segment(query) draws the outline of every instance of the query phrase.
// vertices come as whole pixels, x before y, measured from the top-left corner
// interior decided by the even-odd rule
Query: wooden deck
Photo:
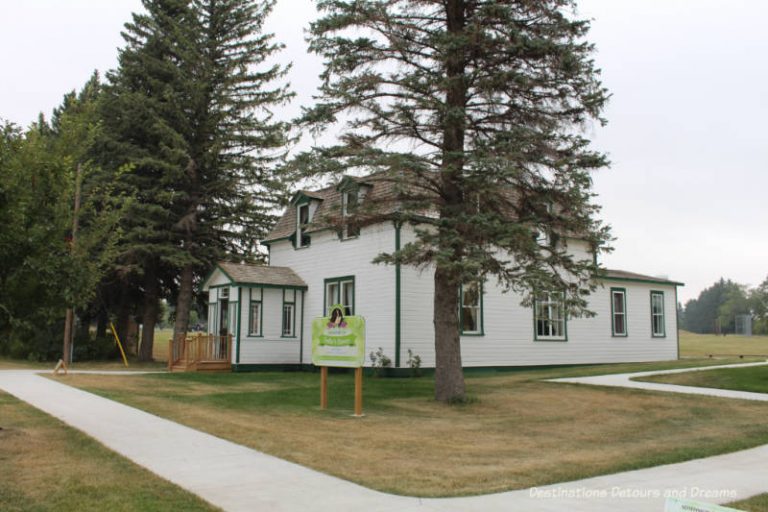
[[[199,333],[190,335],[183,339],[170,339],[169,344],[169,351],[168,368],[170,372],[183,371],[231,371],[232,335],[223,336]]]

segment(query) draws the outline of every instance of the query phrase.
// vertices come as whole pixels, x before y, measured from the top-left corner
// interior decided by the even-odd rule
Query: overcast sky
[[[594,179],[604,220],[613,226],[615,251],[601,260],[607,267],[666,277],[686,283],[680,290],[680,301],[689,300],[722,276],[753,287],[768,277],[768,183],[765,121],[768,117],[768,34],[763,25],[768,16],[768,3],[761,0],[580,0],[580,14],[593,19],[590,40],[597,45],[596,59],[604,82],[613,95],[605,114],[610,125],[589,132],[597,147],[609,154],[613,166],[596,174]],[[103,72],[115,67],[122,26],[141,5],[140,0],[0,0],[0,117],[26,127],[41,111],[49,115],[66,91],[81,87],[95,68]],[[310,103],[322,63],[307,53],[302,30],[316,14],[311,0],[280,0],[266,27],[287,45],[283,59],[294,62],[290,80],[299,96],[283,114],[287,120],[297,113],[300,105]]]

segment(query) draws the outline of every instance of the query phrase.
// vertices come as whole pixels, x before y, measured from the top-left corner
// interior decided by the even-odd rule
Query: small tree
[[[340,144],[301,156],[297,161],[310,176],[357,169],[386,170],[396,184],[401,221],[418,220],[417,239],[398,252],[380,256],[378,261],[434,268],[435,396],[440,401],[462,400],[465,392],[460,351],[457,300],[459,285],[494,276],[505,288],[524,293],[528,305],[535,291],[561,291],[570,314],[586,313],[585,295],[592,289],[596,266],[590,261],[575,261],[559,242],[542,246],[533,239],[536,231],[579,236],[597,249],[609,239],[608,231],[595,218],[598,209],[592,202],[590,171],[607,165],[604,156],[590,149],[579,129],[591,120],[603,121],[599,116],[607,98],[591,58],[593,47],[584,40],[590,24],[571,16],[575,3],[570,0],[520,1],[502,0],[318,0],[322,17],[310,26],[310,49],[326,60],[317,104],[306,111],[301,121],[316,130],[338,127]],[[367,221],[379,221],[374,214]]]

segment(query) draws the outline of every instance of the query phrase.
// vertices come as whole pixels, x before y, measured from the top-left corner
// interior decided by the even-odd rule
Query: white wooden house
[[[408,350],[421,357],[423,367],[434,367],[433,273],[404,266],[375,265],[370,262],[381,252],[392,252],[415,237],[414,226],[391,221],[381,222],[360,229],[346,228],[340,231],[316,220],[337,209],[342,216],[349,206],[393,194],[387,182],[347,177],[339,185],[313,192],[299,191],[273,230],[262,243],[270,247],[269,266],[220,263],[202,285],[209,297],[209,332],[217,334],[233,333],[232,365],[234,370],[248,370],[264,365],[311,365],[311,320],[326,315],[328,306],[341,302],[349,314],[364,316],[367,324],[367,353],[382,348],[398,368],[407,366]],[[668,279],[609,269],[599,281],[600,288],[590,296],[589,307],[597,316],[589,318],[567,318],[556,294],[542,295],[532,308],[521,307],[521,297],[511,293],[502,293],[493,280],[463,287],[457,306],[461,329],[462,363],[467,367],[486,367],[626,362],[671,360],[678,358],[677,283]],[[591,260],[594,256],[587,243],[567,236],[560,240],[575,258]]]

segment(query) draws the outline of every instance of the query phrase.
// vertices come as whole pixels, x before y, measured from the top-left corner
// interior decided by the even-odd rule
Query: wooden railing
[[[174,338],[169,341],[169,351],[168,366],[169,370],[176,369],[186,370],[225,369],[229,368],[231,363],[232,335],[222,336],[210,334],[198,333],[189,335],[183,338]]]

